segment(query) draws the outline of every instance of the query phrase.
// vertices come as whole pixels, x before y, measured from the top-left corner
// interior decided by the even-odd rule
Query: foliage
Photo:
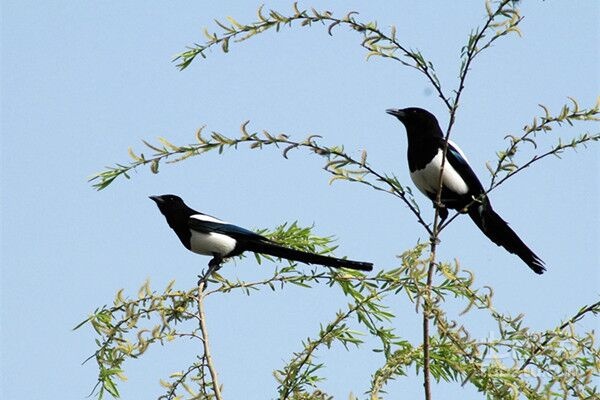
[[[222,398],[210,356],[202,306],[203,298],[241,291],[248,295],[264,289],[284,290],[291,285],[309,289],[317,285],[326,285],[346,296],[349,302],[303,342],[287,363],[274,372],[280,399],[330,399],[320,387],[324,365],[316,356],[338,343],[350,351],[363,345],[366,337],[376,338],[379,344],[375,351],[381,355],[381,364],[373,370],[368,396],[372,399],[380,399],[391,380],[400,379],[414,369],[423,375],[426,399],[430,398],[430,379],[471,385],[488,398],[598,398],[598,389],[592,381],[600,376],[600,353],[593,332],[578,332],[574,324],[582,318],[600,313],[600,301],[583,307],[553,329],[536,333],[525,325],[523,315],[514,316],[494,309],[492,288],[475,286],[472,272],[462,269],[457,261],[450,263],[437,260],[436,253],[440,233],[457,215],[440,225],[437,211],[432,225],[425,222],[409,187],[402,185],[394,174],[383,172],[369,160],[365,150],[360,159],[352,158],[341,145],[322,145],[322,137],[313,135],[297,141],[285,134],[273,134],[265,130],[251,132],[246,120],[239,135],[227,136],[214,130],[207,135],[204,128],[198,130],[194,143],[178,146],[161,137],[158,144],[144,143],[152,153],[151,157],[129,150],[132,161],[110,167],[92,177],[93,187],[103,190],[121,176],[128,178],[132,170],[146,165],[157,174],[162,163],[176,163],[214,151],[220,154],[227,150],[277,148],[286,159],[293,150],[305,150],[320,157],[331,181],[344,180],[395,196],[406,205],[430,237],[429,243],[418,243],[400,256],[397,268],[367,275],[354,271],[320,268],[305,272],[292,263],[277,267],[269,278],[255,282],[231,281],[216,273],[206,278],[212,289],[206,289],[201,281],[197,288],[177,290],[173,281],[162,291],[153,291],[147,281],[134,298],[118,292],[112,305],[99,308],[81,324],[92,326],[98,336],[98,349],[92,357],[99,366],[97,398],[102,398],[106,393],[118,398],[117,379],[124,379],[123,363],[128,359],[141,357],[150,346],[188,338],[204,344],[204,351],[189,365],[161,382],[165,389],[164,399],[189,399]],[[486,2],[486,18],[483,26],[473,30],[462,50],[456,90],[448,91],[443,88],[432,63],[420,52],[401,44],[394,26],[386,33],[379,29],[376,22],[360,22],[355,11],[338,18],[328,11],[300,10],[295,4],[290,14],[259,8],[257,21],[245,24],[228,17],[228,22],[217,21],[218,33],[205,32],[206,43],[194,45],[177,57],[178,68],[186,68],[199,56],[206,58],[206,50],[218,45],[227,53],[232,43],[238,43],[270,30],[297,26],[325,26],[330,35],[339,27],[347,27],[361,36],[360,45],[367,50],[367,57],[380,57],[396,61],[425,75],[450,113],[445,139],[450,136],[468,74],[476,57],[499,39],[510,33],[520,34],[518,26],[522,19],[514,1]],[[569,140],[559,139],[549,150],[538,149],[537,134],[551,135],[554,127],[579,121],[599,121],[600,103],[583,110],[573,98],[556,115],[543,105],[543,114],[524,127],[521,133],[507,136],[507,148],[497,153],[496,165],[489,164],[491,191],[518,173],[550,155],[558,156],[567,149],[576,149],[600,139],[600,133],[583,133]],[[311,229],[293,223],[260,232],[285,245],[329,255],[335,248],[331,237],[317,237]],[[423,342],[414,344],[402,337],[397,330],[402,323],[391,311],[390,305],[397,302],[398,296],[406,296],[423,318]],[[478,312],[497,324],[497,338],[476,341],[463,315]],[[450,298],[464,307],[460,315],[452,317],[444,309]],[[531,144],[532,153],[523,161],[517,156],[524,152],[523,143]]]

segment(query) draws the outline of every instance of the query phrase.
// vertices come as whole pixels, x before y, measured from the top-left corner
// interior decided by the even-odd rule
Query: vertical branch
[[[432,282],[434,263],[435,265],[435,241],[432,244],[432,252],[431,259],[427,274],[427,285],[425,294],[425,298],[423,310],[423,362],[424,380],[423,387],[424,385],[425,400],[431,400],[430,377],[430,355],[429,353],[430,347],[429,338],[430,340],[429,324],[430,312],[429,314],[430,300],[430,291]]]
[[[466,57],[463,66],[459,75],[459,84],[453,101],[449,110],[449,123],[446,131],[437,189],[434,219],[432,233],[430,239],[430,260],[427,272],[426,286],[424,296],[423,319],[423,351],[424,391],[426,400],[431,400],[430,375],[430,327],[429,325],[431,301],[431,291],[434,269],[436,265],[436,250],[439,239],[440,227],[439,225],[440,219],[439,209],[443,206],[441,202],[441,198],[443,183],[443,173],[446,162],[449,138],[454,124],[460,98],[465,86],[466,78],[472,62],[478,54],[501,35],[497,35],[493,38],[481,49],[476,48],[478,44],[484,37],[486,32],[490,27],[495,17],[499,15],[505,7],[512,0],[502,0],[499,4],[495,12],[488,12],[488,18],[482,29],[475,35],[471,37],[467,46]]]
[[[435,211],[433,227],[433,232],[430,238],[430,261],[428,266],[423,308],[423,355],[424,391],[426,400],[431,400],[430,373],[430,325],[429,327],[431,300],[431,289],[433,278],[433,274],[435,266],[436,253],[439,231],[439,207],[435,206]],[[441,200],[441,190],[442,176],[444,164],[444,158],[442,161],[439,184],[439,188],[436,203],[439,204]]]
[[[202,339],[205,360],[212,380],[214,394],[217,400],[222,400],[218,378],[218,376],[211,355],[208,333],[205,320],[204,299],[204,291],[206,284],[206,280],[201,278],[198,284],[198,293],[197,297],[198,307],[198,314]]]
[[[433,281],[433,275],[436,263],[436,252],[440,228],[440,217],[441,197],[443,182],[443,173],[446,159],[447,147],[450,131],[449,129],[446,134],[440,171],[438,182],[438,188],[436,197],[434,219],[432,233],[430,237],[430,259],[427,271],[426,286],[424,295],[423,316],[423,353],[424,391],[426,400],[431,400],[430,373],[430,325],[429,327],[431,300],[431,289]],[[453,114],[457,109],[454,109],[450,112]]]

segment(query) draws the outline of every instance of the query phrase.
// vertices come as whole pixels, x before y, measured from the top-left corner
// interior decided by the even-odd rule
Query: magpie
[[[454,209],[461,213],[467,213],[480,230],[494,243],[519,257],[537,274],[541,274],[545,271],[544,262],[532,251],[494,210],[480,182],[470,166],[465,155],[456,144],[448,140],[446,159],[443,170],[441,200],[442,204],[438,205],[441,223],[448,217],[448,209]],[[405,127],[408,139],[408,162],[411,179],[420,191],[436,204],[445,139],[436,117],[424,109],[412,107],[403,109],[387,109],[387,113],[398,118]]]
[[[372,271],[373,263],[355,261],[319,255],[285,247],[259,234],[194,210],[186,205],[180,197],[170,194],[158,196],[150,196],[166,219],[169,226],[173,229],[184,246],[192,252],[213,257],[208,264],[210,269],[215,270],[219,268],[224,259],[239,255],[246,251],[264,254],[279,258],[283,258],[308,264],[316,264],[338,268],[345,268],[364,271]]]

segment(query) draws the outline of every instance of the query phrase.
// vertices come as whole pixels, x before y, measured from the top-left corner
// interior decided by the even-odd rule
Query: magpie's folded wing
[[[447,160],[454,169],[461,177],[467,185],[471,194],[478,195],[484,192],[482,185],[474,172],[470,166],[463,152],[456,144],[449,140],[448,145]]]
[[[264,240],[267,241],[268,239],[256,233],[244,228],[224,222],[219,222],[211,220],[204,220],[191,217],[188,222],[188,225],[192,230],[203,233],[217,233],[229,236],[237,240],[242,239]]]

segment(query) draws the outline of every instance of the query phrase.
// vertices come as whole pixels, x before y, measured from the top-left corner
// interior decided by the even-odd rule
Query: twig
[[[410,210],[416,217],[419,223],[426,229],[429,234],[433,233],[427,224],[423,219],[420,213],[410,202],[406,197],[404,190],[400,191],[389,179],[373,169],[365,162],[360,162],[354,159],[346,153],[333,150],[329,150],[329,154],[339,157],[353,164],[358,165],[372,175],[373,175],[380,181],[386,183],[389,187],[389,193],[401,199]],[[298,143],[298,146],[304,146],[310,148],[316,155],[323,149],[312,142],[305,143],[307,144]],[[326,168],[324,169],[331,173],[334,173]],[[362,183],[367,183],[363,181],[358,181]],[[373,185],[369,185],[375,188]]]
[[[503,183],[509,178],[529,167],[532,164],[550,155],[556,155],[566,149],[571,148],[575,148],[575,146],[586,142],[590,140],[597,140],[600,136],[600,135],[597,134],[589,136],[586,136],[576,139],[571,143],[564,145],[560,144],[548,151],[540,155],[536,155],[528,161],[516,169],[510,172],[505,176],[497,181],[493,179],[487,192],[486,193],[490,192],[499,186]]]
[[[498,6],[495,12],[489,15],[486,22],[473,41],[471,45],[467,47],[466,59],[460,78],[459,86],[451,108],[450,109],[450,120],[448,130],[448,134],[454,122],[455,113],[458,107],[460,97],[464,88],[465,80],[471,64],[477,55],[486,48],[490,46],[492,42],[493,42],[501,36],[496,35],[485,45],[478,50],[477,45],[484,36],[485,33],[496,16],[503,10],[505,6],[513,0],[503,0]]]
[[[211,356],[209,340],[205,319],[204,301],[204,291],[206,284],[206,279],[208,278],[210,270],[198,281],[198,293],[197,297],[200,328],[202,339],[203,348],[207,366],[212,380],[214,394],[217,400],[222,400],[218,378],[218,376]]]
[[[596,313],[600,311],[600,301],[599,301],[580,310],[571,318],[559,326],[557,330],[561,331],[582,318],[585,314],[589,312]],[[519,371],[523,371],[533,360],[535,356],[539,354],[553,338],[550,334],[542,343],[534,349],[528,359],[523,363],[519,369]]]
[[[188,368],[188,370],[179,377],[173,384],[168,392],[163,396],[159,397],[159,400],[165,399],[170,400],[176,399],[176,392],[179,386],[184,383],[187,378],[194,370],[199,370],[201,374],[203,369],[205,365],[201,363],[202,364],[195,364]]]
[[[440,83],[433,69],[433,65],[424,61],[421,55],[408,49],[397,41],[394,27],[391,34],[387,35],[377,28],[375,24],[357,22],[352,16],[358,12],[350,12],[342,19],[333,17],[331,13],[327,11],[320,13],[313,9],[313,16],[309,15],[307,10],[300,11],[297,7],[297,3],[294,3],[294,16],[286,17],[272,9],[268,17],[261,17],[262,5],[258,12],[261,21],[248,25],[235,25],[230,28],[225,27],[217,21],[218,25],[225,30],[225,34],[219,37],[215,34],[208,35],[209,39],[207,43],[203,45],[198,44],[177,56],[173,61],[180,61],[176,66],[182,70],[188,67],[198,54],[205,58],[204,51],[213,46],[220,44],[225,44],[224,51],[228,46],[230,41],[242,34],[247,34],[236,41],[241,41],[275,27],[278,31],[281,25],[292,26],[293,21],[302,21],[303,26],[314,22],[331,23],[328,28],[328,33],[332,36],[332,29],[338,25],[346,25],[354,31],[362,34],[365,38],[360,46],[373,53],[375,43],[380,40],[386,41],[402,52],[404,57],[415,63],[412,64],[391,53],[379,52],[379,55],[399,62],[406,66],[416,69],[424,74],[435,89],[438,95],[449,109],[453,106],[444,94]],[[379,39],[373,42],[372,38]]]
[[[296,355],[285,368],[289,370],[281,384],[280,395],[280,399],[288,399],[298,388],[302,382],[297,378],[302,369],[310,364],[310,360],[314,353],[320,345],[325,344],[329,347],[335,336],[332,335],[342,322],[361,309],[372,300],[378,298],[383,294],[397,289],[393,284],[375,291],[366,296],[356,300],[355,304],[349,307],[347,311],[343,313],[341,312],[337,313],[336,318],[323,329],[322,328],[318,338],[314,340],[309,338],[305,345],[305,349]],[[304,370],[301,377],[306,375],[309,371]]]

